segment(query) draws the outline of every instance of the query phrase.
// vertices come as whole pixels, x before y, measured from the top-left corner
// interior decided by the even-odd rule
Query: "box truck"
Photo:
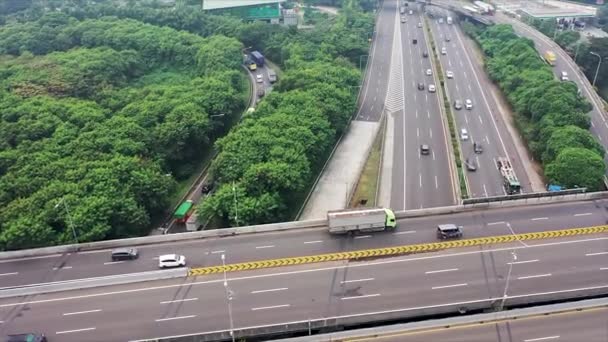
[[[394,212],[390,209],[386,208],[361,208],[357,209],[347,209],[327,212],[328,229],[330,234],[342,234],[362,232],[382,231],[396,228],[396,220]]]

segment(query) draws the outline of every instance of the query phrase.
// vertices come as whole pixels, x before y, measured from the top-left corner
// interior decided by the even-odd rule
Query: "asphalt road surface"
[[[428,18],[437,47],[444,74],[450,71],[455,75],[452,79],[445,78],[452,110],[454,114],[458,131],[466,129],[470,138],[466,140],[460,139],[462,154],[463,159],[477,165],[477,171],[465,171],[470,197],[502,196],[506,194],[503,185],[503,180],[497,166],[497,158],[502,157],[508,157],[522,186],[522,192],[532,192],[529,180],[516,149],[512,138],[505,124],[491,91],[491,81],[473,54],[476,47],[466,37],[458,25],[449,25],[444,21],[449,12],[441,10],[443,23],[439,23],[439,18]],[[483,146],[483,153],[477,155],[473,150],[473,141]],[[454,108],[454,103],[457,99],[461,102],[463,108],[459,110]],[[468,109],[464,106],[467,99],[471,100],[473,108]],[[446,54],[440,52],[445,46]]]
[[[382,342],[427,342],[431,341],[452,342],[487,342],[491,341],[504,342],[592,342],[608,342],[608,308],[600,308],[587,311],[566,313],[540,317],[525,318],[503,322],[491,322],[482,324],[435,329],[428,331],[396,333],[386,337],[366,338],[352,338],[348,341],[355,342],[373,341]]]
[[[147,245],[138,247],[141,256],[136,260],[120,262],[111,262],[109,249],[69,254],[59,254],[39,257],[0,261],[0,288],[52,282],[56,281],[149,271],[157,269],[157,257],[162,254],[175,253],[186,255],[188,266],[206,266],[221,265],[221,254],[226,254],[226,263],[234,263],[294,256],[314,255],[326,253],[403,245],[436,241],[436,228],[437,224],[452,223],[464,226],[464,238],[470,238],[590,226],[606,224],[608,220],[608,200],[598,200],[514,208],[496,209],[400,220],[396,231],[351,237],[329,235],[324,228],[299,230],[288,232],[265,233],[221,238],[211,238],[173,243]]]
[[[607,236],[586,236],[576,238],[530,242],[526,245],[516,244],[453,250],[363,262],[330,263],[288,268],[229,274],[226,289],[221,275],[134,284],[43,295],[30,298],[0,300],[0,334],[30,331],[44,332],[53,341],[119,341],[225,330],[230,326],[227,291],[231,294],[231,307],[234,327],[239,328],[349,315],[424,308],[455,304],[466,307],[466,303],[489,299],[500,300],[507,287],[507,296],[532,296],[539,293],[554,293],[558,291],[577,291],[583,288],[608,286]]]
[[[393,162],[390,205],[394,209],[399,210],[446,206],[456,204],[453,181],[454,165],[450,162],[446,124],[442,116],[439,93],[428,91],[429,84],[438,87],[435,69],[431,62],[432,58],[423,58],[423,52],[430,52],[430,45],[427,40],[424,27],[419,27],[423,22],[420,8],[412,3],[406,10],[406,14],[402,15],[408,22],[401,22],[397,1],[384,1],[384,7],[389,13],[383,23],[395,22],[397,26],[394,40],[383,48],[393,54],[390,73],[393,77],[388,79],[389,85],[389,102],[387,98],[387,115],[391,115],[394,119],[393,141],[386,141],[393,144]],[[420,149],[422,144],[429,145],[430,151],[428,155],[422,155]],[[417,89],[419,82],[426,87],[422,90]],[[427,75],[427,70],[431,70],[431,75]]]

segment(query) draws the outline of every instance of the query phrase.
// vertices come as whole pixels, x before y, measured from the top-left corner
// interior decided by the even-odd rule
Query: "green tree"
[[[563,149],[557,156],[554,161],[546,166],[545,171],[547,177],[551,183],[562,185],[567,188],[584,187],[591,191],[601,190],[606,167],[602,158],[597,152],[584,148],[572,147]]]
[[[549,163],[555,160],[559,153],[565,149],[572,147],[585,148],[589,150],[594,151],[601,157],[603,158],[605,151],[601,145],[588,131],[576,126],[565,126],[555,129],[546,144],[546,149],[542,157],[544,163]]]

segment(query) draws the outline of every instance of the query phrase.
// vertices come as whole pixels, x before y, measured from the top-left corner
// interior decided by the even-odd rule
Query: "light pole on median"
[[[235,211],[235,222],[237,227],[239,226],[238,213],[238,203],[237,198],[236,189],[234,181],[232,187],[234,199]]]
[[[63,203],[66,211],[69,226],[73,234],[74,239],[76,243],[79,243],[76,231],[75,230],[71,216],[67,203],[65,200],[65,197],[60,198],[62,199],[53,207],[56,209]]]
[[[223,271],[224,280],[223,284],[226,292],[226,296],[228,304],[228,309],[230,325],[230,330],[229,332],[232,339],[232,342],[235,342],[234,329],[233,319],[232,314],[232,303],[231,305],[232,300],[233,292],[229,289],[227,279],[225,260],[225,254],[221,254],[222,265]]]
[[[500,306],[500,311],[502,311],[506,300],[510,277],[512,272],[512,268],[514,263],[517,259],[517,256],[515,252],[511,252],[512,260],[509,264],[509,268],[506,280],[506,282]]]

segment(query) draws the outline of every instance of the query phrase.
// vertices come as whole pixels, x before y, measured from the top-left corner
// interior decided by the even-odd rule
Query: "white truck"
[[[195,212],[187,219],[186,224],[186,230],[189,231],[196,231],[200,228],[201,224],[198,221],[198,217],[196,212]]]
[[[447,24],[450,24],[450,26],[453,22],[453,20],[451,16],[448,16],[447,19]]]
[[[362,208],[358,209],[347,209],[327,212],[328,229],[330,234],[342,234],[364,232],[383,231],[387,229],[392,229],[396,228],[396,220],[394,212],[390,209],[386,208]]]

